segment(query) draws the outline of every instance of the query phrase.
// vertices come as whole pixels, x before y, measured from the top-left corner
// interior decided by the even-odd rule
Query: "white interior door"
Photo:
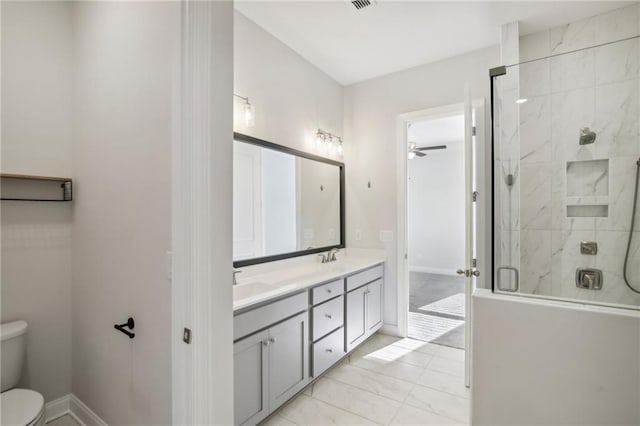
[[[479,275],[474,258],[475,250],[475,234],[474,193],[475,189],[474,150],[475,141],[473,117],[473,111],[468,86],[466,86],[464,100],[465,132],[465,148],[464,150],[465,172],[465,262],[464,269],[457,271],[465,276],[465,383],[468,388],[471,384],[471,354],[472,350],[471,341],[472,318],[471,314],[471,298],[475,283],[475,277]]]

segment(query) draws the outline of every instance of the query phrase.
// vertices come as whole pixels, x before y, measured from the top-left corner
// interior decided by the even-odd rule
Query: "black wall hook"
[[[135,338],[135,333],[125,330],[125,327],[130,329],[131,330],[133,329],[135,325],[133,317],[129,317],[126,323],[114,325],[114,328],[120,331],[125,334],[131,339]]]

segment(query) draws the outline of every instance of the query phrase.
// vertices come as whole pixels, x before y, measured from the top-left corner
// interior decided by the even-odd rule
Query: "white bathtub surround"
[[[469,392],[464,385],[463,351],[410,339],[402,339],[381,334],[376,334],[342,362],[330,370],[322,377],[268,419],[265,425],[288,424],[341,424],[430,425],[469,424]]]
[[[56,400],[50,402],[45,405],[45,416],[47,425],[62,426],[107,426],[107,423],[105,422],[78,398],[73,394],[69,394]]]
[[[614,424],[635,425],[640,422],[640,312],[496,294],[478,288],[473,297],[474,332],[473,351],[472,423],[476,425],[573,424],[610,425]]]
[[[376,250],[357,250],[349,250],[345,253],[338,253],[338,261],[322,264],[318,255],[305,256],[241,268],[241,272],[237,278],[237,283],[234,287],[234,311],[238,310],[303,290],[317,284],[328,281],[366,269],[385,261],[382,251]]]

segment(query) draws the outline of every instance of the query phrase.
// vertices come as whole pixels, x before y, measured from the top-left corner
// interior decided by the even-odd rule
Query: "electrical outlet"
[[[360,229],[356,229],[355,232],[355,241],[361,241],[362,239],[362,231]]]

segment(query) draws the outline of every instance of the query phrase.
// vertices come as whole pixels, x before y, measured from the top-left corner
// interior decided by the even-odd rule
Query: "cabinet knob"
[[[263,340],[265,341],[262,341],[263,346],[267,346],[269,345],[269,341],[267,340]]]
[[[328,348],[327,350],[326,348],[326,352],[331,353],[333,352],[333,349]]]
[[[332,293],[332,290],[328,288],[326,289],[328,293]]]
[[[325,314],[325,317],[329,319],[333,318],[331,317],[333,316],[329,314]]]
[[[272,337],[268,339],[269,343],[275,343],[276,341],[275,337]]]

